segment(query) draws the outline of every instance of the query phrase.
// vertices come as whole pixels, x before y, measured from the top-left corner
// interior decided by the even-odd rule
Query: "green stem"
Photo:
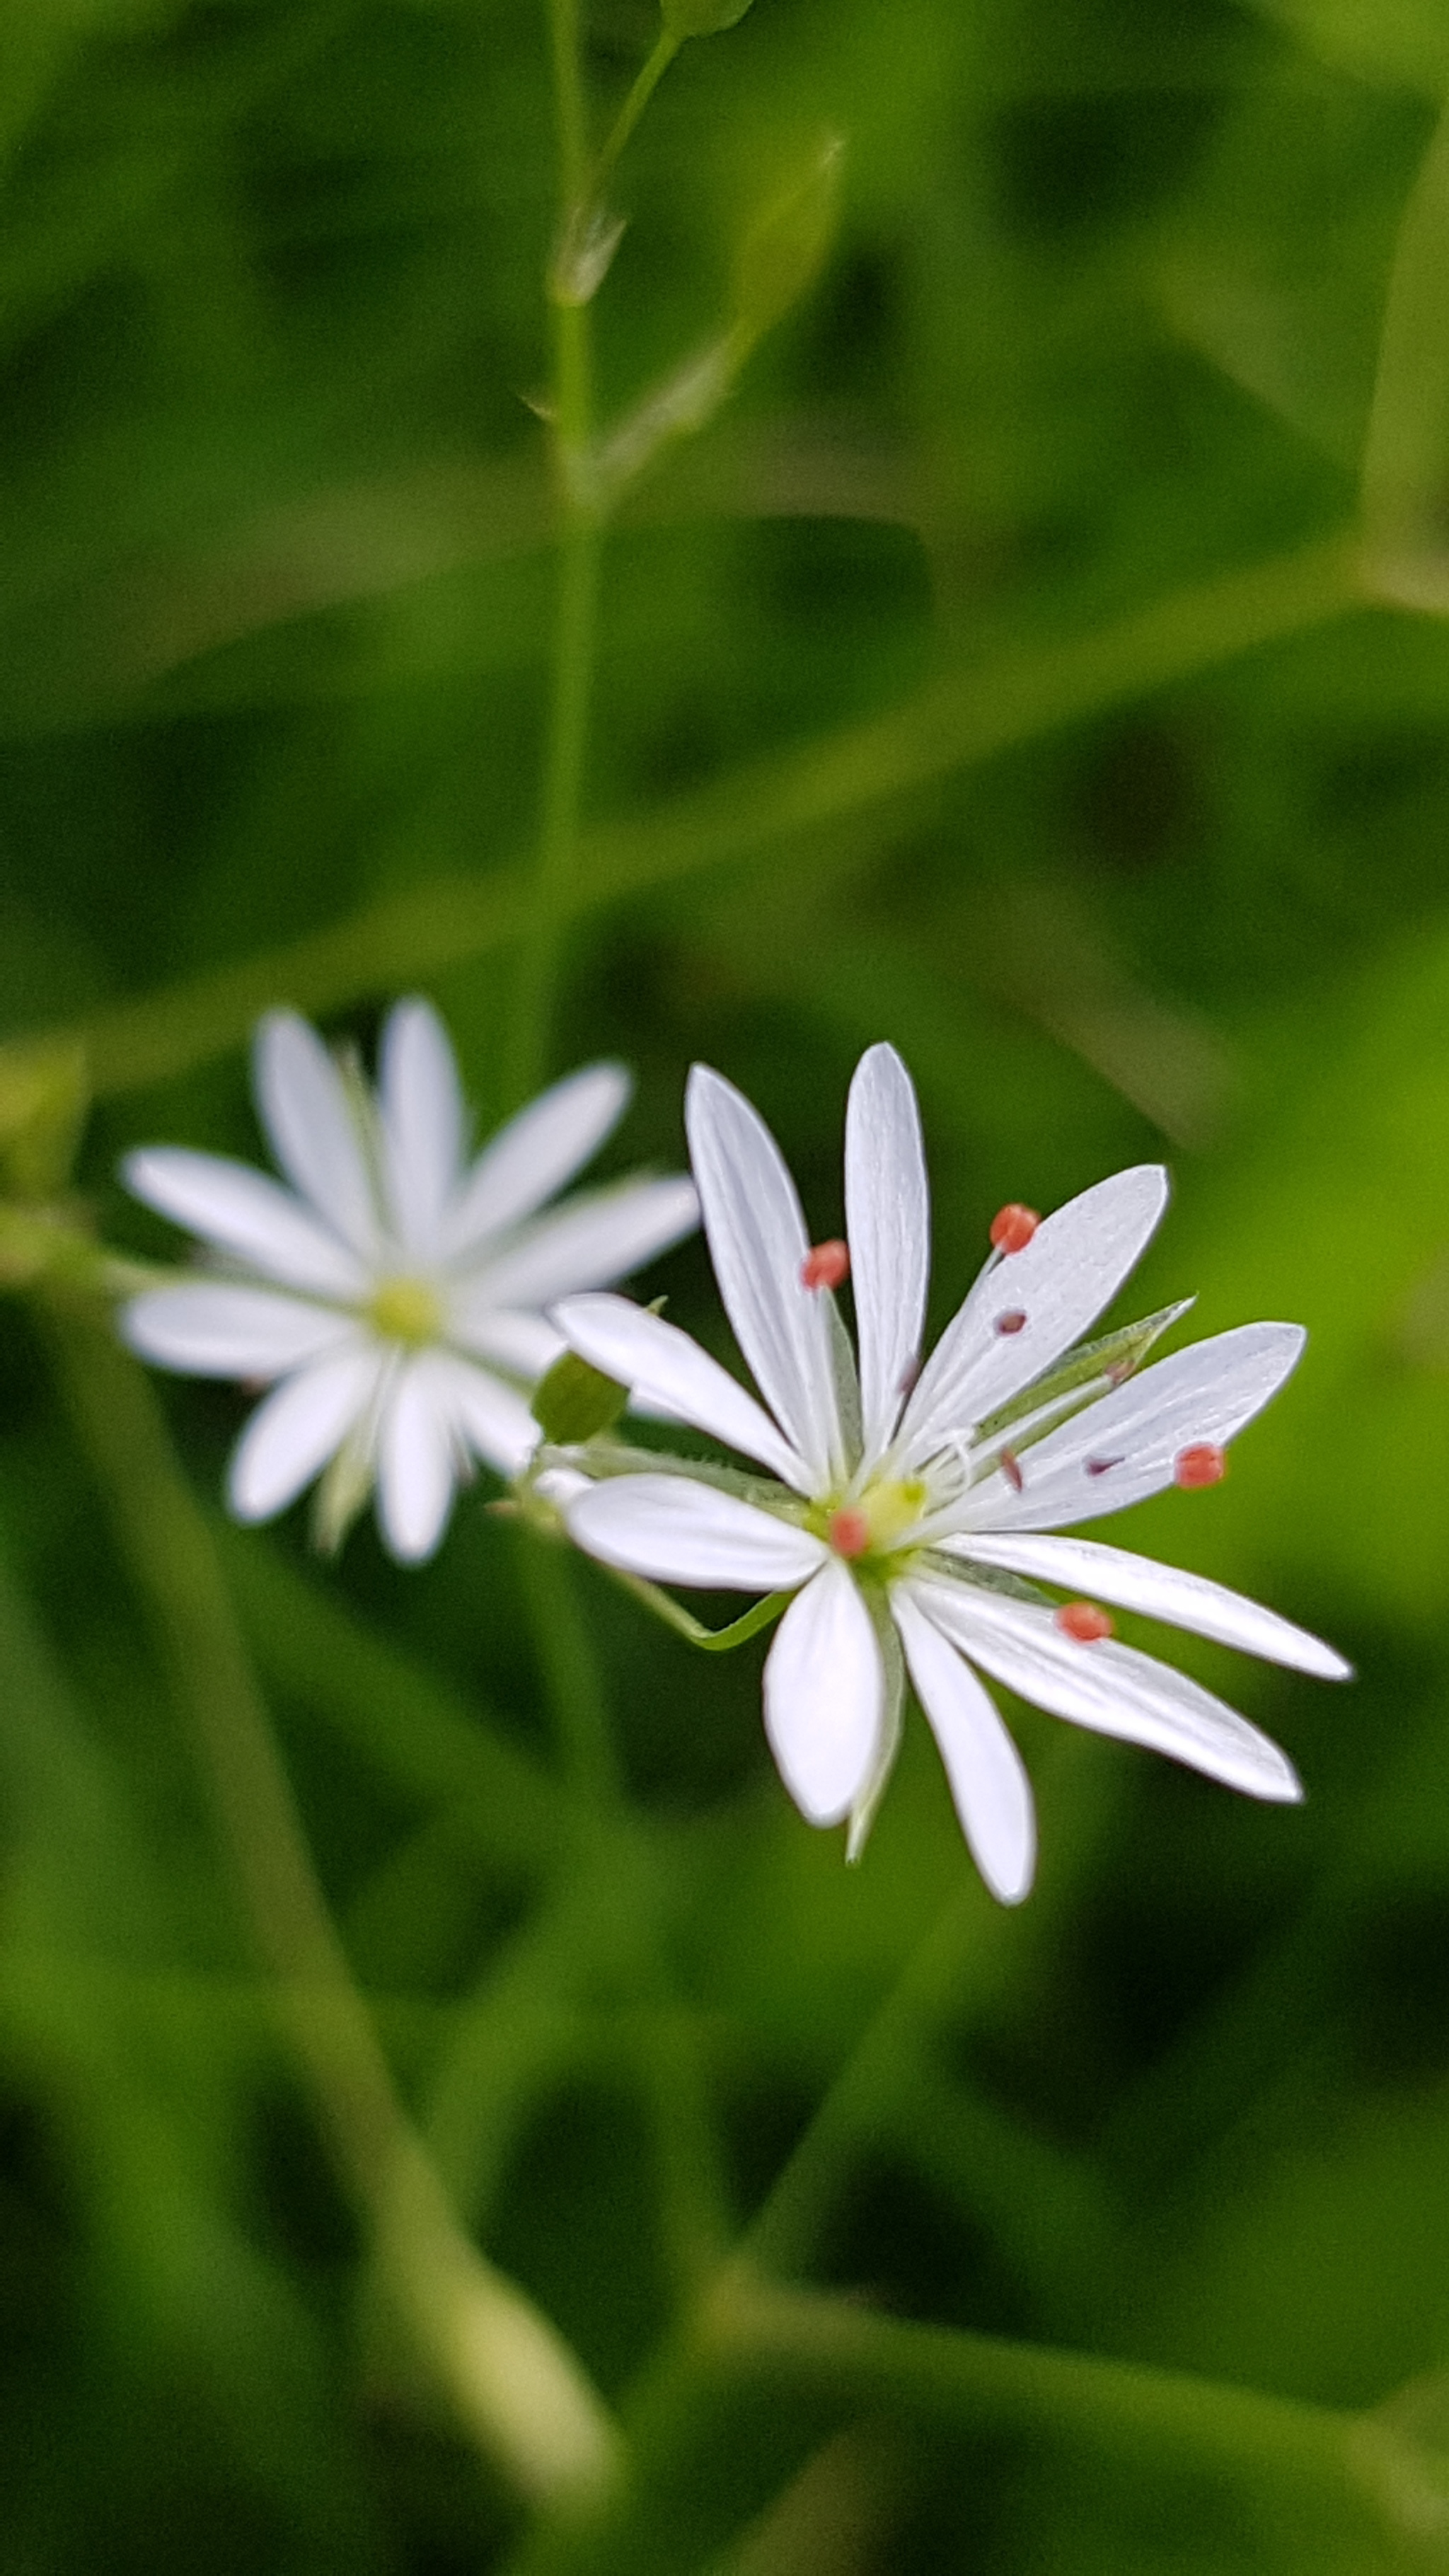
[[[578,0],[548,0],[550,51],[559,160],[560,198],[566,216],[576,205],[584,192],[588,166],[587,121],[581,62]]]
[[[664,29],[657,39],[653,51],[637,76],[594,166],[592,182],[595,191],[600,189],[615,165],[659,82],[679,51],[681,39]]]
[[[567,922],[698,873],[794,846],[816,867],[830,864],[839,828],[853,818],[1052,732],[1367,607],[1352,541],[1340,536],[1290,555],[1217,577],[1061,644],[1025,647],[942,674],[901,705],[785,753],[769,755],[636,819],[591,829],[574,845],[564,899]],[[58,1037],[85,1044],[95,1095],[109,1096],[177,1077],[240,1044],[260,1011],[282,999],[311,1012],[339,1009],[521,941],[532,923],[538,876],[538,857],[476,877],[445,879],[375,905],[304,939],[104,1010]]]
[[[609,2420],[571,2351],[525,2295],[489,2265],[461,2230],[420,2141],[407,2118],[315,1876],[284,1772],[231,1609],[211,1535],[178,1466],[148,1380],[93,1316],[52,1303],[43,1309],[69,1410],[110,1509],[122,1553],[152,1620],[179,1709],[186,1715],[260,1956],[275,1979],[278,2008],[338,2166],[365,2223],[379,2272],[469,2432],[526,2499],[537,2502],[601,2493],[613,2472],[614,2438]]]
[[[768,1627],[782,1614],[792,1596],[783,1592],[769,1595],[722,1629],[711,1629],[695,1618],[659,1586],[642,1577],[616,1571],[614,1579],[662,1621],[700,1650],[717,1653],[731,1651]]]
[[[576,510],[564,533],[560,556],[551,709],[540,841],[513,1000],[505,1082],[506,1105],[519,1108],[535,1093],[549,1071],[565,935],[572,919],[583,908],[579,898],[579,822],[596,633],[600,538],[598,526]],[[571,308],[568,316],[582,324],[585,308]]]
[[[518,1529],[520,1575],[555,1734],[569,1786],[582,1801],[616,1808],[620,1799],[620,1781],[602,1683],[590,1631],[582,1618],[574,1587],[574,1565],[568,1552],[553,1541],[542,1540],[525,1525]]]
[[[1343,2412],[1117,2359],[889,2319],[842,2299],[764,2283],[743,2272],[722,2281],[705,2313],[706,2343],[756,2374],[779,2370],[798,2384],[815,2382],[858,2405],[891,2402],[910,2413],[951,2427],[1024,2434],[1042,2444],[1083,2444],[1155,2471],[1167,2465],[1302,2490],[1348,2494],[1356,2487],[1350,2448],[1357,2419]]]
[[[559,159],[559,233],[550,278],[553,336],[552,432],[559,505],[562,513],[549,720],[538,849],[512,1007],[504,1072],[505,1102],[518,1108],[538,1089],[548,1070],[565,931],[576,905],[577,850],[596,638],[601,532],[590,489],[592,374],[590,299],[564,271],[587,215],[588,165],[586,110],[580,64],[577,0],[551,0],[550,23]]]
[[[803,2265],[850,2151],[869,2124],[869,2108],[880,2091],[891,2092],[903,2058],[913,2053],[955,1984],[959,1961],[982,1925],[982,1901],[976,1887],[963,1883],[916,1949],[795,2146],[743,2238],[742,2256],[781,2273]]]

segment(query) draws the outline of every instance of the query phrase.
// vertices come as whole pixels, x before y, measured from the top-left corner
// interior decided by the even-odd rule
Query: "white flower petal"
[[[486,1237],[493,1236],[533,1212],[558,1191],[593,1154],[617,1122],[630,1098],[631,1080],[623,1066],[605,1062],[579,1070],[548,1089],[503,1127],[477,1158],[449,1214],[445,1251],[454,1259]]]
[[[743,1096],[711,1069],[697,1064],[690,1073],[686,1099],[686,1122],[703,1217],[719,1288],[740,1348],[767,1403],[805,1462],[817,1491],[845,1468],[827,1321],[816,1293],[803,1286],[800,1270],[810,1247],[793,1182],[769,1130]]]
[[[130,1348],[149,1361],[193,1375],[272,1379],[330,1351],[363,1344],[361,1333],[351,1317],[285,1294],[247,1286],[199,1280],[145,1292],[130,1301],[120,1317],[120,1329]]]
[[[460,1440],[503,1477],[509,1479],[522,1472],[541,1435],[523,1396],[496,1377],[453,1354],[439,1353],[431,1355],[452,1407]]]
[[[265,1276],[324,1296],[361,1297],[367,1288],[367,1272],[353,1253],[275,1180],[237,1161],[180,1148],[152,1147],[132,1152],[121,1166],[124,1184],[138,1198],[217,1249],[240,1259]]]
[[[366,1350],[352,1350],[321,1360],[282,1382],[254,1411],[233,1454],[228,1481],[228,1499],[233,1513],[245,1522],[266,1519],[285,1507],[335,1452],[354,1425],[365,1419],[374,1403],[387,1365],[381,1354]]]
[[[624,1298],[599,1293],[563,1299],[552,1311],[552,1319],[580,1356],[642,1398],[762,1463],[796,1490],[807,1490],[810,1481],[804,1464],[755,1400],[685,1333]]]
[[[1119,1173],[1080,1194],[1044,1220],[1025,1249],[986,1267],[929,1360],[906,1412],[902,1430],[914,1455],[927,1455],[934,1440],[970,1429],[1040,1375],[1089,1329],[1142,1255],[1168,1201],[1168,1176],[1160,1166],[1141,1166]],[[1002,1316],[1025,1318],[1008,1333],[997,1329]]]
[[[882,1658],[873,1623],[856,1584],[839,1558],[830,1557],[785,1613],[765,1664],[764,1683],[765,1731],[790,1796],[810,1822],[823,1826],[838,1822],[850,1811],[872,1770],[882,1723],[885,1690]]]
[[[586,1552],[619,1569],[662,1581],[703,1588],[777,1591],[805,1583],[831,1559],[821,1540],[744,1500],[677,1474],[641,1474],[599,1480],[566,1509],[570,1532]]]
[[[1032,1792],[1019,1752],[988,1694],[962,1657],[914,1600],[909,1583],[892,1587],[891,1604],[913,1683],[939,1747],[962,1828],[986,1884],[1001,1902],[1015,1905],[1028,1894],[1034,1874],[1036,1839]]]
[[[394,1223],[407,1258],[421,1265],[431,1265],[442,1253],[444,1221],[457,1186],[464,1144],[465,1113],[452,1048],[438,1015],[424,1000],[412,999],[398,1002],[388,1015],[380,1048],[379,1091],[387,1185]]]
[[[567,1347],[560,1333],[539,1314],[496,1308],[482,1298],[466,1295],[450,1301],[448,1338],[469,1353],[525,1380],[537,1381]]]
[[[1287,1803],[1303,1793],[1292,1766],[1277,1746],[1247,1721],[1183,1674],[1109,1639],[1084,1644],[1062,1632],[1052,1611],[960,1583],[915,1580],[914,1599],[952,1644],[1027,1701],[1084,1728],[1148,1747],[1255,1797]]]
[[[929,1267],[929,1195],[916,1095],[903,1062],[891,1046],[879,1043],[863,1055],[851,1085],[846,1119],[845,1198],[859,1343],[863,1446],[867,1464],[887,1447],[919,1355]]]
[[[437,1550],[449,1513],[461,1455],[453,1427],[454,1411],[442,1356],[425,1352],[398,1368],[383,1403],[378,1438],[378,1516],[383,1538],[391,1553],[404,1564],[422,1562]]]
[[[1110,1546],[1069,1537],[983,1534],[942,1543],[952,1555],[1091,1595],[1281,1664],[1328,1679],[1350,1679],[1351,1667],[1330,1646],[1261,1605],[1211,1580]]]
[[[315,1031],[294,1012],[269,1012],[259,1024],[254,1045],[254,1084],[259,1110],[283,1169],[301,1194],[364,1260],[375,1259],[380,1239],[373,1192],[354,1116],[339,1070]]]
[[[543,1470],[534,1478],[532,1489],[535,1495],[550,1504],[561,1513],[580,1495],[589,1489],[591,1479],[579,1470],[567,1467],[554,1467]]]
[[[961,1532],[1048,1529],[1104,1516],[1165,1489],[1173,1481],[1174,1463],[1183,1448],[1201,1444],[1224,1446],[1267,1404],[1294,1368],[1307,1338],[1301,1326],[1263,1321],[1229,1330],[1170,1355],[1107,1394],[1021,1454],[1019,1495],[997,1470],[967,1495],[960,1514]]]
[[[504,1306],[541,1306],[579,1290],[604,1287],[633,1270],[693,1230],[698,1221],[698,1203],[692,1182],[685,1175],[653,1180],[630,1180],[578,1198],[544,1217],[478,1271],[474,1285],[479,1298]]]

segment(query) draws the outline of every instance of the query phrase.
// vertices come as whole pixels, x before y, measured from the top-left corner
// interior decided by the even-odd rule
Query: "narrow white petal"
[[[195,1375],[271,1379],[343,1346],[361,1347],[362,1336],[354,1320],[332,1309],[269,1290],[220,1282],[185,1282],[144,1293],[128,1302],[119,1323],[128,1346],[150,1362]]]
[[[752,1504],[679,1474],[643,1474],[598,1480],[567,1507],[570,1533],[585,1551],[618,1568],[656,1580],[703,1588],[773,1591],[795,1588],[832,1561],[822,1541]]]
[[[934,1350],[907,1409],[902,1431],[918,1454],[926,1454],[933,1438],[967,1430],[1028,1385],[1088,1331],[1142,1255],[1167,1203],[1168,1179],[1162,1167],[1139,1165],[1091,1187],[1045,1219],[1025,1249],[987,1266]],[[1001,1318],[1011,1318],[1015,1329],[1000,1331]]]
[[[282,1167],[293,1184],[356,1253],[369,1260],[377,1253],[379,1234],[374,1195],[354,1115],[339,1070],[315,1031],[295,1013],[279,1011],[264,1016],[255,1038],[253,1075],[258,1108]]]
[[[1105,1545],[1070,1537],[981,1534],[944,1543],[948,1553],[1093,1596],[1276,1662],[1327,1679],[1351,1678],[1351,1666],[1327,1644],[1259,1604],[1207,1578]]]
[[[450,1301],[448,1339],[465,1351],[524,1380],[537,1381],[566,1348],[561,1334],[540,1315],[496,1308],[479,1297],[467,1296]]]
[[[631,1078],[621,1065],[602,1063],[579,1070],[548,1089],[505,1125],[478,1156],[449,1213],[446,1250],[451,1258],[519,1221],[547,1201],[589,1160],[620,1118],[630,1096]]]
[[[490,1373],[451,1353],[432,1354],[433,1365],[445,1385],[460,1441],[500,1475],[510,1479],[522,1471],[541,1436],[523,1396]]]
[[[367,1288],[367,1273],[355,1254],[273,1179],[237,1161],[179,1148],[143,1148],[126,1157],[121,1174],[129,1190],[144,1202],[222,1252],[235,1256],[268,1278],[325,1296],[360,1297]]]
[[[1297,1325],[1267,1322],[1238,1327],[1172,1354],[1105,1395],[1021,1455],[1022,1492],[1018,1493],[997,1470],[969,1493],[960,1513],[962,1532],[1050,1529],[1104,1516],[1170,1486],[1176,1458],[1186,1446],[1225,1445],[1267,1404],[1295,1367],[1307,1337]]]
[[[479,1270],[473,1283],[480,1298],[506,1306],[541,1306],[580,1290],[609,1286],[691,1232],[698,1223],[698,1203],[692,1182],[685,1175],[653,1180],[630,1180],[578,1198],[542,1218]]]
[[[1303,1793],[1292,1766],[1274,1743],[1233,1710],[1175,1670],[1112,1640],[1082,1643],[1061,1631],[1052,1611],[960,1583],[917,1580],[912,1587],[918,1603],[951,1643],[1024,1699],[1083,1728],[1146,1746],[1257,1798],[1295,1802]]]
[[[873,1767],[885,1704],[882,1659],[872,1620],[854,1580],[840,1559],[831,1556],[785,1613],[765,1664],[764,1683],[765,1731],[790,1796],[810,1822],[823,1826],[837,1823],[849,1812]]]
[[[859,1340],[863,1446],[867,1462],[878,1456],[888,1444],[919,1356],[929,1265],[929,1196],[917,1101],[907,1070],[892,1046],[878,1043],[862,1057],[851,1086],[846,1120],[845,1181],[847,1223]]]
[[[707,1238],[720,1291],[743,1356],[768,1404],[809,1469],[819,1487],[845,1467],[826,1317],[816,1293],[803,1286],[800,1270],[810,1247],[794,1184],[768,1128],[740,1093],[706,1066],[693,1067],[686,1094],[686,1123]]]
[[[387,1186],[394,1224],[406,1255],[421,1265],[433,1264],[442,1254],[444,1222],[458,1183],[464,1143],[465,1114],[452,1048],[438,1014],[424,1000],[412,999],[396,1003],[387,1018],[380,1049],[379,1092]]]
[[[423,1561],[435,1552],[447,1521],[460,1459],[460,1446],[455,1438],[449,1386],[438,1355],[424,1352],[397,1370],[384,1401],[378,1435],[378,1515],[384,1541],[393,1555],[405,1564]]]
[[[988,1694],[963,1658],[914,1600],[910,1584],[892,1587],[891,1605],[915,1689],[938,1744],[961,1826],[986,1884],[1001,1902],[1015,1905],[1028,1894],[1034,1874],[1036,1842],[1032,1790],[1018,1751]]]
[[[802,1461],[756,1401],[684,1332],[623,1298],[601,1294],[565,1298],[552,1311],[552,1318],[572,1348],[602,1372],[630,1388],[631,1392],[760,1462],[796,1490],[809,1491],[811,1479]]]
[[[244,1521],[262,1520],[281,1510],[309,1482],[374,1403],[386,1364],[379,1354],[359,1349],[321,1360],[278,1385],[252,1415],[232,1456],[227,1493],[233,1513]]]

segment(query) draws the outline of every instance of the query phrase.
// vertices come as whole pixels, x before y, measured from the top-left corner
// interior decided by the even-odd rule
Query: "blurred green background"
[[[1212,2576],[1449,2566],[1449,2093],[1449,638],[1441,547],[1449,463],[1449,216],[1420,174],[1449,72],[1439,0],[760,0],[671,69],[615,181],[629,227],[596,308],[602,407],[615,415],[716,328],[741,229],[829,132],[847,139],[838,232],[821,273],[712,422],[638,483],[609,532],[576,911],[551,1070],[618,1052],[639,1090],[607,1167],[679,1161],[682,1077],[703,1056],[757,1100],[793,1161],[817,1236],[839,1229],[842,1098],[861,1046],[890,1036],[919,1082],[936,1194],[935,1322],[955,1307],[1002,1200],[1047,1206],[1128,1160],[1169,1159],[1177,1203],[1124,1312],[1197,1290],[1196,1326],[1301,1318],[1309,1357],[1217,1492],[1144,1506],[1123,1538],[1255,1592],[1354,1655],[1359,1683],[1335,1693],[1178,1639],[1169,1650],[1285,1742],[1309,1785],[1303,1811],[1259,1810],[1162,1763],[1012,1710],[1040,1796],[1039,1889],[1006,1916],[979,1889],[919,1718],[860,1869],[794,1814],[761,1737],[757,1647],[708,1661],[467,1496],[437,1562],[404,1574],[361,1524],[335,1569],[310,1557],[302,1510],[269,1532],[225,1531],[215,1498],[245,1400],[231,1388],[164,1382],[163,1409],[209,1519],[330,1900],[401,2090],[470,2229],[556,2320],[638,2436],[637,2482],[609,2525],[540,2539],[439,2407],[370,2288],[358,2229],[266,2002],[153,1596],[104,1486],[104,1346],[14,1301],[0,1353],[0,2571],[414,2576],[543,2565],[742,2576]],[[289,1000],[367,1048],[394,993],[425,988],[447,1013],[483,1125],[495,1118],[543,751],[554,579],[542,284],[556,197],[544,0],[23,0],[0,20],[0,1002],[7,1036],[81,1030],[97,1086],[78,1182],[110,1242],[167,1250],[113,1178],[123,1149],[159,1138],[256,1156],[244,1039],[258,1008]],[[778,2264],[901,2327],[857,2373],[691,2358],[691,2303],[760,2208]],[[654,41],[649,0],[588,0],[587,81],[600,126]],[[557,1720],[571,1688],[607,1706],[624,1797],[567,1782]],[[649,1276],[677,1319],[727,1347],[697,1244]],[[981,2336],[1065,2357],[1012,2398]],[[1366,438],[1377,602],[1349,564]]]

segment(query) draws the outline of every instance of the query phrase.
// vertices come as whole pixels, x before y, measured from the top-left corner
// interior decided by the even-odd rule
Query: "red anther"
[[[1129,1358],[1108,1365],[1104,1371],[1109,1387],[1115,1388],[1126,1382],[1133,1372],[1135,1362]]]
[[[1097,1642],[1113,1634],[1113,1622],[1109,1615],[1096,1605],[1083,1601],[1075,1601],[1061,1606],[1054,1612],[1055,1624],[1068,1636],[1081,1643]]]
[[[847,1559],[856,1559],[868,1552],[871,1542],[870,1524],[865,1514],[858,1509],[847,1507],[835,1513],[830,1520],[828,1531],[830,1544],[837,1554]]]
[[[848,1246],[843,1240],[831,1239],[813,1247],[802,1262],[800,1275],[802,1286],[811,1290],[838,1288],[849,1275],[850,1261]]]
[[[1004,1448],[999,1454],[999,1464],[1001,1471],[1014,1492],[1019,1494],[1023,1491],[1024,1481],[1023,1472],[1016,1454],[1008,1448]]]
[[[1227,1454],[1221,1447],[1210,1443],[1200,1443],[1188,1447],[1179,1452],[1174,1462],[1174,1482],[1183,1490],[1194,1490],[1214,1485],[1223,1479],[1227,1471]]]
[[[999,1210],[990,1227],[990,1240],[994,1249],[1007,1256],[1020,1252],[1030,1243],[1041,1221],[1037,1212],[1019,1203],[1009,1203]]]
[[[1010,1310],[996,1317],[994,1329],[998,1335],[1011,1336],[1020,1332],[1026,1324],[1027,1318],[1025,1310]]]
[[[1123,1463],[1121,1456],[1089,1458],[1085,1463],[1085,1472],[1089,1477],[1098,1478]]]

